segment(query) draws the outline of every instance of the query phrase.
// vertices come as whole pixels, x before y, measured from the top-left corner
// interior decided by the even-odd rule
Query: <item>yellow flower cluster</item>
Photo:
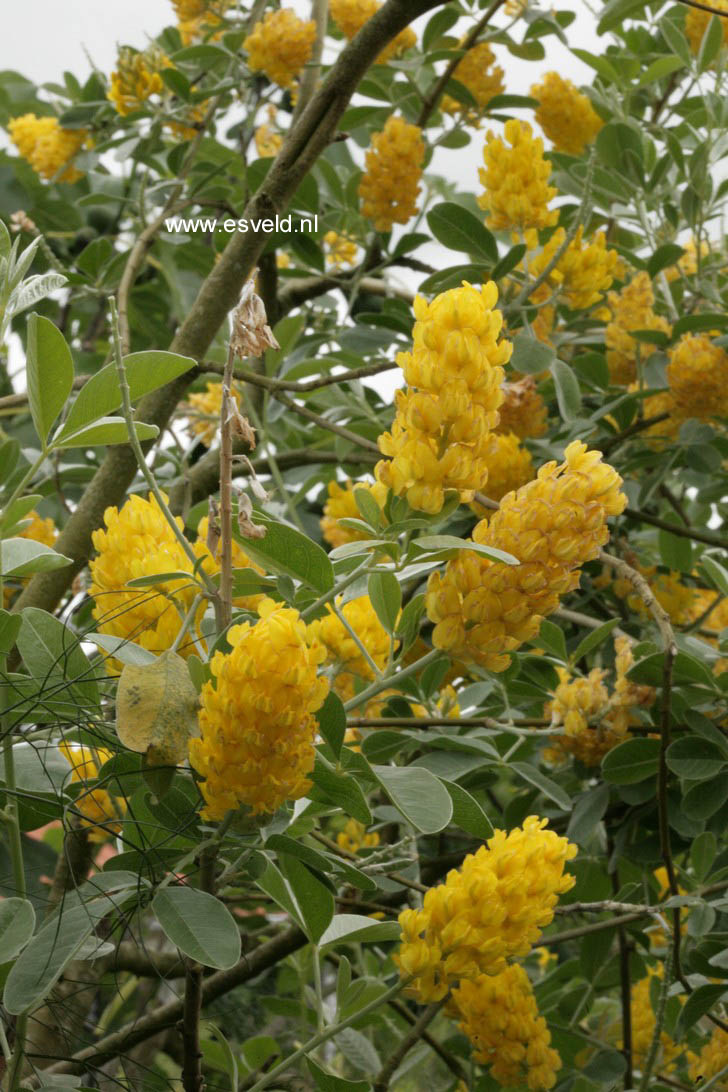
[[[611,695],[604,683],[607,671],[593,668],[586,677],[574,677],[564,668],[557,668],[560,681],[554,693],[554,700],[546,705],[545,714],[551,717],[552,726],[564,725],[564,733],[554,738],[550,747],[544,750],[544,759],[558,765],[568,756],[572,756],[588,767],[598,766],[606,754],[615,746],[626,739],[633,721],[631,712],[635,705],[650,703],[655,698],[651,687],[637,686],[626,677],[634,662],[630,640],[627,636],[615,638],[615,686]]]
[[[621,479],[613,468],[601,462],[601,452],[587,450],[583,443],[576,441],[567,446],[564,463],[549,462],[540,468],[536,479],[505,497],[491,520],[482,520],[473,531],[474,541],[509,552],[521,562],[514,567],[466,551],[448,564],[444,573],[433,573],[429,579],[426,602],[429,619],[434,623],[433,644],[459,660],[472,660],[491,671],[503,671],[511,661],[508,653],[536,635],[543,617],[555,611],[562,596],[578,585],[580,566],[595,557],[608,538],[607,517],[622,513],[627,499],[620,489]]]
[[[100,842],[121,831],[121,826],[117,819],[126,811],[126,805],[123,799],[117,797],[116,804],[105,788],[86,789],[74,800],[73,811],[80,816],[80,825],[88,831],[89,841]],[[70,744],[64,741],[59,743],[59,749],[71,767],[71,783],[83,783],[93,781],[97,778],[99,768],[112,758],[112,753],[101,747],[92,748],[78,744]]]
[[[331,16],[346,39],[351,40],[379,9],[380,5],[378,0],[330,0],[329,7]],[[416,44],[416,37],[413,31],[407,27],[397,35],[379,55],[376,63],[384,64],[393,57],[397,57]]]
[[[479,169],[479,178],[486,191],[478,198],[479,206],[487,212],[488,225],[492,230],[513,229],[521,232],[533,228],[539,229],[555,224],[559,214],[547,207],[556,193],[556,188],[548,185],[552,164],[543,157],[543,141],[539,138],[534,138],[529,123],[510,118],[505,124],[504,133],[505,140],[489,131],[487,135],[483,155],[485,167]]]
[[[659,963],[656,969],[649,968],[647,976],[640,980],[632,987],[631,996],[632,1040],[633,1056],[636,1067],[642,1068],[649,1053],[654,1033],[656,1018],[652,1005],[650,985],[654,978],[663,979],[663,966]],[[668,1068],[675,1057],[681,1052],[681,1048],[676,1044],[667,1032],[663,1030],[660,1037],[660,1054],[658,1062],[659,1068]]]
[[[372,135],[371,144],[365,156],[365,171],[359,183],[359,192],[362,214],[372,220],[376,231],[389,231],[395,223],[406,224],[417,210],[416,202],[420,187],[425,148],[420,128],[392,115],[387,121],[383,130]]]
[[[171,0],[178,19],[178,28],[183,44],[187,45],[204,36],[212,29],[220,25],[225,12],[234,0]],[[220,37],[220,31],[212,37],[214,41]]]
[[[326,263],[337,269],[345,265],[351,265],[355,262],[358,248],[356,242],[330,229],[324,236],[324,243],[326,247]]]
[[[574,877],[564,872],[565,864],[575,856],[578,848],[545,827],[547,820],[531,816],[524,820],[523,826],[508,833],[497,829],[491,839],[474,854],[468,854],[459,870],[450,870],[445,882],[426,892],[422,909],[405,909],[399,916],[403,943],[393,958],[402,975],[414,975],[410,990],[423,1002],[442,1000],[454,984],[480,976],[501,974],[512,957],[526,955],[541,934],[541,930],[552,921],[559,895],[574,887]]]
[[[606,234],[601,230],[587,244],[583,243],[583,230],[581,225],[566,250],[548,276],[545,283],[550,297],[554,291],[559,291],[566,305],[573,310],[584,310],[602,300],[603,294],[611,286],[619,259],[617,252],[606,247]],[[535,277],[541,274],[565,241],[565,230],[559,227],[538,255],[530,260],[529,273]]]
[[[728,416],[728,353],[704,334],[685,334],[677,345],[670,351],[667,372],[670,394],[674,404],[672,414],[678,422],[691,418],[703,420]]]
[[[503,315],[495,307],[498,295],[496,285],[490,281],[479,290],[464,282],[462,287],[439,294],[430,305],[419,295],[414,304],[413,351],[397,354],[408,387],[397,392],[395,420],[391,431],[379,436],[379,450],[392,459],[378,463],[375,471],[377,478],[399,496],[405,496],[412,507],[434,515],[442,509],[445,489],[459,490],[462,502],[472,501],[474,489],[486,488],[488,439],[498,420],[504,364],[509,360],[513,345],[504,339],[499,341]]]
[[[713,1078],[728,1065],[728,1033],[723,1028],[715,1027],[710,1038],[702,1048],[699,1055],[692,1057],[688,1075],[699,1089],[699,1082],[706,1082]],[[728,1092],[728,1074],[713,1086],[715,1092]]]
[[[480,488],[493,501],[499,501],[507,494],[519,488],[533,478],[534,474],[531,454],[522,444],[518,436],[512,433],[497,432],[490,435],[484,457],[487,469],[487,481]],[[472,510],[481,517],[486,515],[486,510],[476,502],[472,502]]]
[[[522,965],[514,964],[495,976],[484,974],[471,981],[465,980],[452,992],[453,1008],[460,1021],[459,1027],[475,1047],[474,1060],[483,1065],[489,1065],[492,1077],[504,1087],[525,1084],[533,1092],[543,1092],[554,1086],[561,1061],[558,1052],[551,1047],[551,1037],[544,1018],[540,1016],[530,980]]]
[[[495,64],[495,56],[489,42],[480,42],[466,52],[453,73],[453,77],[468,90],[476,101],[477,107],[468,107],[447,94],[443,96],[440,109],[449,114],[461,113],[466,120],[477,126],[490,100],[504,91],[503,69]]]
[[[248,53],[248,63],[251,71],[264,73],[271,80],[283,88],[290,87],[311,56],[316,36],[316,26],[314,21],[303,21],[290,7],[274,11],[269,11],[263,20],[255,24],[252,31],[243,42],[243,47]]]
[[[541,82],[532,86],[530,92],[531,97],[538,100],[539,105],[535,112],[535,118],[546,136],[552,143],[556,151],[568,153],[573,156],[580,156],[587,145],[591,143],[604,124],[594,110],[587,96],[578,90],[571,81],[553,71],[546,74]]]
[[[356,853],[362,848],[372,848],[380,845],[380,835],[376,832],[367,832],[366,827],[355,819],[349,819],[342,831],[337,834],[337,845],[350,853]]]
[[[688,7],[686,11],[685,24],[685,32],[693,54],[698,54],[703,37],[712,17],[711,12],[703,9]],[[726,17],[721,18],[723,30],[723,42],[724,48],[728,42],[728,0],[711,0],[710,7],[726,12]]]
[[[499,432],[512,433],[522,439],[529,437],[538,438],[546,432],[547,409],[538,391],[535,379],[531,376],[525,376],[517,381],[504,383],[503,388],[504,399],[499,408],[499,422],[495,429]]]
[[[159,70],[167,63],[167,58],[158,51],[151,50],[140,52],[128,47],[122,47],[119,52],[116,69],[111,76],[111,86],[108,97],[120,115],[125,116],[141,108],[146,100],[153,95],[162,93],[165,87]]]
[[[40,117],[29,113],[11,119],[7,126],[9,135],[21,155],[42,178],[53,179],[58,175],[58,181],[73,183],[83,176],[70,162],[87,140],[88,131],[84,129],[69,130],[61,127],[57,118],[46,116]]]
[[[310,786],[307,776],[313,768],[315,756],[314,742],[317,724],[313,713],[322,706],[329,688],[326,679],[318,676],[317,669],[324,655],[323,648],[308,643],[305,625],[297,611],[265,598],[258,607],[259,621],[235,626],[226,635],[233,650],[228,654],[217,651],[210,662],[214,681],[207,682],[201,691],[200,737],[189,741],[189,761],[202,778],[201,790],[206,802],[201,814],[207,819],[220,820],[231,810],[247,807],[252,814],[271,813],[287,801],[302,797]]]
[[[320,523],[324,539],[334,548],[348,543],[362,540],[367,537],[365,532],[340,525],[339,520],[346,518],[360,519],[361,515],[356,503],[355,492],[360,489],[366,490],[381,509],[386,501],[387,488],[379,482],[358,482],[353,484],[349,479],[343,486],[334,480],[328,484],[328,499],[324,506],[323,513]]]
[[[684,245],[685,252],[675,265],[671,266],[665,270],[665,275],[670,284],[681,276],[691,276],[697,273],[698,267],[698,250],[695,238],[691,237]],[[701,258],[707,257],[711,251],[709,243],[703,239],[700,246],[700,254]]]
[[[344,701],[354,696],[358,682],[372,682],[375,674],[360,647],[362,645],[377,668],[381,670],[386,664],[390,650],[390,638],[376,615],[369,596],[365,595],[337,607],[344,621],[338,616],[329,604],[327,616],[309,623],[308,628],[309,639],[323,648],[326,663],[333,666],[336,672],[332,687]]]
[[[189,395],[186,405],[189,409],[190,425],[191,431],[205,446],[211,447],[220,426],[222,402],[222,383],[218,381],[207,381],[205,392],[196,392]],[[232,396],[239,409],[239,396],[233,389]]]
[[[192,563],[171,529],[155,498],[144,499],[136,493],[130,497],[120,510],[115,507],[107,508],[104,514],[105,527],[93,532],[92,540],[98,556],[90,562],[91,585],[88,593],[96,600],[93,612],[99,632],[130,640],[155,653],[170,649],[199,588],[192,575]],[[187,572],[190,577],[167,580],[147,588],[129,588],[127,583],[133,579],[172,572]],[[201,521],[198,530],[202,535],[192,547],[198,557],[208,557],[203,566],[209,574],[219,572],[219,564],[210,557],[205,544],[206,518]],[[244,552],[233,542],[233,566],[241,568],[251,565]],[[178,650],[183,657],[194,650],[191,640]],[[200,605],[198,624],[204,613],[204,605]],[[241,600],[238,605],[249,606],[251,601]],[[178,517],[175,522],[182,529],[182,520]]]
[[[655,330],[669,333],[670,327],[666,320],[654,312],[654,293],[649,275],[644,271],[637,274],[618,294],[610,292],[608,296],[611,318],[606,327],[605,336],[607,362],[612,384],[628,385],[637,378],[637,358],[645,359],[651,352],[649,345],[641,346],[631,335],[630,331],[641,330]]]

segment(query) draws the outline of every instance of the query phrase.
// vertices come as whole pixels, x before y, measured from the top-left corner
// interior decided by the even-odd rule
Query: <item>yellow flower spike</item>
[[[324,234],[324,242],[326,249],[326,263],[338,269],[345,265],[350,266],[355,262],[358,248],[356,242],[332,230]]]
[[[692,1055],[689,1070],[690,1079],[695,1083],[696,1087],[700,1087],[699,1081],[705,1083],[714,1077],[728,1065],[728,1032],[719,1027],[714,1027],[708,1040],[702,1048],[698,1056]],[[714,1088],[714,1092],[728,1092],[728,1076],[725,1076]]]
[[[551,1047],[551,1037],[544,1018],[540,1016],[529,977],[521,965],[511,965],[498,975],[481,975],[472,981],[463,981],[453,992],[449,1012],[459,1023],[460,1030],[469,1038],[474,1048],[473,1059],[480,1064],[489,1066],[492,1077],[503,1086],[526,1084],[532,1092],[544,1092],[554,1086],[561,1062],[558,1052]]]
[[[345,38],[351,40],[379,9],[381,5],[377,0],[330,0],[329,7],[331,16]],[[416,44],[416,37],[412,29],[406,26],[385,48],[378,56],[376,63],[385,64],[394,57],[398,57]]]
[[[172,0],[178,22],[178,28],[182,41],[185,46],[207,35],[210,30],[220,25],[225,12],[235,0]],[[221,36],[219,31],[211,40],[216,40]]]
[[[121,831],[121,825],[118,821],[119,815],[125,812],[126,804],[120,797],[115,804],[110,795],[105,789],[96,788],[81,793],[74,803],[73,808],[80,816],[81,826],[88,831],[89,839],[93,842],[101,842]],[[92,748],[77,744],[71,744],[63,741],[58,744],[59,749],[71,767],[70,779],[72,783],[82,783],[95,780],[102,765],[112,758],[112,754],[104,748]]]
[[[453,73],[453,77],[471,93],[477,104],[476,108],[469,107],[460,103],[449,95],[444,95],[441,104],[443,112],[451,114],[462,113],[464,119],[477,127],[480,123],[480,117],[492,98],[503,93],[505,89],[503,78],[503,69],[495,63],[495,56],[489,43],[482,41],[467,51]]]
[[[712,17],[711,12],[703,9],[689,7],[685,14],[685,33],[693,53],[697,55],[700,49],[703,37]],[[709,5],[713,8],[726,13],[726,17],[720,17],[723,30],[723,46],[728,45],[728,0],[716,0]]]
[[[463,979],[476,979],[481,975],[498,975],[506,969],[506,961],[526,954],[552,920],[559,895],[573,888],[575,878],[564,871],[566,863],[576,855],[578,848],[545,827],[548,820],[530,816],[521,827],[507,833],[499,829],[476,853],[467,855],[460,869],[450,871],[444,883],[426,892],[422,909],[402,911],[399,918],[403,939],[394,960],[403,975],[416,976],[408,990],[423,1003],[440,1000]]]
[[[557,223],[558,213],[554,210],[549,210],[548,205],[557,192],[556,188],[548,185],[552,164],[543,157],[543,141],[539,138],[534,138],[529,124],[511,118],[504,126],[505,140],[491,132],[487,134],[483,155],[485,167],[479,169],[479,178],[486,191],[478,199],[479,206],[486,211],[488,226],[493,230],[511,229],[522,232],[532,228],[540,229]]]
[[[552,71],[546,74],[541,83],[531,86],[530,95],[540,102],[535,112],[535,118],[546,136],[554,146],[555,150],[579,157],[588,144],[592,143],[604,123],[594,110],[587,96],[578,90],[571,81]]]
[[[442,509],[446,489],[459,490],[461,501],[470,502],[476,489],[487,487],[487,455],[492,431],[498,422],[498,409],[502,400],[503,365],[509,360],[513,346],[500,336],[503,315],[496,309],[497,289],[491,281],[479,291],[467,283],[437,296],[429,305],[421,296],[414,303],[413,351],[397,355],[409,388],[397,393],[397,411],[391,431],[378,437],[380,451],[391,458],[375,467],[377,479],[399,496],[405,496],[412,507],[435,515]]]
[[[394,224],[406,224],[416,212],[425,152],[425,147],[419,127],[409,123],[398,117],[391,116],[387,121],[383,130],[372,135],[370,145],[365,158],[365,171],[359,184],[362,215],[372,220],[376,231],[389,231]]]
[[[580,225],[572,240],[547,279],[548,297],[557,289],[568,307],[573,310],[584,310],[601,301],[604,293],[611,286],[619,260],[618,252],[606,248],[606,234],[600,231],[589,241],[583,242],[583,229]],[[547,267],[564,242],[566,234],[563,228],[558,228],[540,253],[530,260],[529,269],[532,276],[536,277]]]
[[[108,97],[120,115],[125,116],[141,108],[151,96],[161,94],[164,89],[164,83],[160,74],[160,69],[171,62],[158,50],[150,49],[143,52],[139,52],[128,47],[122,47],[119,52],[116,69],[111,76],[111,86]]]
[[[705,334],[686,334],[670,351],[667,372],[670,394],[674,404],[672,414],[678,422],[691,418],[706,420],[728,416],[728,353]]]
[[[203,686],[199,719],[201,738],[189,741],[189,760],[202,779],[201,790],[206,802],[201,814],[208,819],[221,820],[228,811],[246,807],[251,814],[272,813],[286,802],[301,798],[311,785],[308,776],[314,765],[317,723],[314,714],[322,705],[330,687],[327,680],[316,673],[325,653],[322,647],[308,639],[305,625],[297,611],[265,599],[258,605],[259,621],[232,627],[227,636],[233,651],[227,654],[216,652],[211,662],[212,680]]]
[[[264,73],[271,80],[284,88],[289,88],[311,57],[316,36],[316,26],[314,21],[303,21],[290,7],[274,11],[269,11],[263,20],[255,24],[252,31],[243,42],[243,47],[248,53],[248,63],[251,71]]]
[[[521,444],[520,438],[512,433],[499,432],[491,434],[484,458],[487,466],[487,480],[482,487],[481,491],[494,501],[500,501],[504,496],[530,481],[535,476],[530,452]],[[481,517],[489,514],[476,501],[471,506],[474,512]]]
[[[504,397],[499,409],[499,421],[495,430],[500,433],[512,433],[522,439],[529,437],[538,438],[546,432],[547,409],[537,388],[535,379],[531,376],[525,376],[517,381],[504,383],[502,388]]]
[[[83,176],[70,162],[86,142],[89,136],[88,130],[83,129],[73,130],[61,128],[57,118],[48,116],[40,117],[30,113],[10,119],[7,127],[9,135],[21,155],[39,176],[46,179],[52,179],[67,165],[57,180],[72,184]]]
[[[536,635],[542,619],[556,609],[562,596],[579,584],[579,567],[596,556],[609,535],[606,518],[623,512],[627,497],[620,491],[621,479],[613,468],[603,463],[600,451],[588,451],[585,444],[575,441],[566,448],[564,463],[549,462],[540,468],[536,478],[502,500],[499,511],[476,526],[472,536],[476,542],[497,548],[518,557],[520,565],[509,566],[466,551],[448,563],[444,573],[435,572],[429,577],[426,602],[428,616],[434,624],[433,644],[458,660],[471,660],[492,671],[503,671],[510,663],[509,653]]]
[[[654,294],[649,276],[645,271],[638,273],[619,293],[609,292],[608,303],[611,310],[611,318],[606,327],[605,336],[607,364],[609,368],[611,383],[627,386],[637,378],[637,358],[644,360],[651,353],[650,346],[641,346],[631,335],[630,330],[654,330],[669,333],[670,327],[666,320],[654,312]]]

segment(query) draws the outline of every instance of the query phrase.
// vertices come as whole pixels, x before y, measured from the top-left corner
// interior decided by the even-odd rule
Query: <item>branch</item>
[[[245,218],[263,220],[283,211],[313,164],[334,138],[338,124],[360,80],[390,40],[420,15],[443,4],[445,0],[387,0],[342,52],[296,123],[292,126],[262,186],[249,201],[244,212]],[[68,567],[35,575],[14,605],[16,610],[32,605],[52,611],[92,552],[91,533],[101,525],[106,507],[121,504],[135,475],[136,461],[129,446],[112,447],[87,488],[56,543],[56,549],[73,560]],[[233,234],[215,267],[204,281],[188,315],[172,341],[170,351],[202,360],[214,337],[237,301],[243,286],[270,237],[263,232]],[[139,419],[164,429],[191,379],[184,375],[143,399],[139,407]]]
[[[422,1037],[425,1030],[440,1011],[449,997],[426,1007],[413,1025],[408,1035],[403,1038],[383,1065],[373,1083],[373,1092],[387,1092],[390,1086],[391,1079],[407,1054],[418,1042]]]
[[[282,378],[266,376],[241,367],[235,370],[235,378],[258,386],[271,392],[280,391],[288,391],[296,393],[305,393],[332,385],[338,385],[395,369],[399,366],[394,362],[381,361],[340,373],[327,375],[304,381],[287,380]],[[216,374],[222,374],[224,366],[213,363],[205,362],[200,369],[200,373],[209,372]]]
[[[701,542],[728,550],[728,540],[706,531],[701,531],[692,527],[685,527],[635,509],[626,507],[623,514],[636,521],[645,523],[668,531],[678,536]]]

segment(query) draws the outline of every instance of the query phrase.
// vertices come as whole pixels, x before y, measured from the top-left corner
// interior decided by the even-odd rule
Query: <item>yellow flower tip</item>
[[[199,719],[201,737],[189,741],[190,762],[203,779],[200,787],[206,802],[202,815],[209,819],[220,820],[229,810],[244,807],[252,814],[272,813],[286,802],[302,797],[311,785],[307,777],[314,765],[315,713],[323,703],[329,688],[328,681],[317,674],[321,651],[309,645],[305,626],[297,611],[265,598],[258,606],[259,621],[232,627],[227,637],[233,649],[227,654],[217,652],[210,663],[214,681],[203,686]]]
[[[116,69],[111,76],[111,87],[108,93],[108,97],[120,115],[125,116],[143,107],[144,103],[153,95],[160,95],[165,87],[159,71],[172,63],[158,48],[151,47],[143,52],[139,52],[129,47],[122,47],[119,52]]]
[[[570,80],[564,78],[556,72],[548,72],[541,83],[531,86],[530,96],[540,101],[534,117],[556,150],[580,157],[584,150],[594,139],[604,123],[594,110],[587,96],[576,88]]]
[[[420,128],[397,117],[391,116],[387,121],[383,130],[372,135],[371,142],[365,158],[365,171],[359,184],[362,214],[372,220],[376,231],[389,231],[395,223],[406,224],[417,211],[416,199],[419,192],[425,153],[425,147]]]
[[[290,7],[274,11],[269,11],[262,21],[255,24],[252,31],[243,42],[243,47],[248,53],[248,63],[251,71],[264,73],[272,81],[284,88],[290,87],[303,68],[310,59],[316,37],[316,26],[314,21],[303,21]]]
[[[453,74],[454,78],[467,89],[476,101],[476,107],[467,107],[448,95],[444,95],[440,107],[447,114],[461,114],[465,121],[477,127],[490,100],[505,90],[503,69],[495,64],[495,56],[489,43],[482,41],[467,51],[457,66]]]
[[[48,116],[39,117],[30,113],[11,119],[8,125],[8,132],[19,153],[41,178],[54,179],[68,183],[73,183],[82,177],[82,173],[71,164],[71,160],[87,141],[90,133],[86,129],[73,130],[61,128],[57,118]]]

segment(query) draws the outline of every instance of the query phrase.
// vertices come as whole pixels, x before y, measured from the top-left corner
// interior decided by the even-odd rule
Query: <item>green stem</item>
[[[343,705],[347,712],[373,697],[392,684],[422,670],[441,655],[440,650],[434,649],[414,663],[391,675],[383,676]]]
[[[670,948],[664,962],[663,976],[655,1016],[655,1024],[652,1039],[643,1070],[639,1087],[639,1092],[648,1092],[652,1074],[656,1063],[661,1041],[661,1037],[665,1019],[667,1002],[671,983],[673,952]]]
[[[306,621],[313,615],[323,606],[335,599],[337,596],[358,579],[367,571],[365,564],[356,568],[353,572],[349,574],[301,612],[302,619]]]
[[[323,1043],[332,1038],[382,1005],[386,1004],[393,998],[397,996],[411,979],[400,981],[384,993],[346,1019],[330,1026],[319,1032],[288,1057],[263,1076],[253,1085],[249,1088],[249,1092],[259,1092],[275,1081],[281,1074],[285,1072],[300,1059]]]

